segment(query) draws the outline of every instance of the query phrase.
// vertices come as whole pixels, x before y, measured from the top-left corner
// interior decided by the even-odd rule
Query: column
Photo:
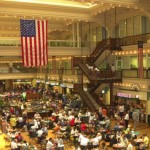
[[[83,74],[81,70],[77,70],[77,77],[78,81],[77,81],[79,84],[83,84]]]
[[[56,74],[56,57],[54,56],[52,56],[52,68],[53,72],[52,70],[53,74]]]
[[[139,78],[143,78],[144,74],[143,67],[143,41],[138,41],[138,71],[139,75],[138,73],[139,77]]]
[[[77,47],[80,47],[80,26],[78,21],[77,24]]]
[[[72,39],[73,43],[73,47],[75,47],[76,43],[75,42],[75,24],[73,22],[72,27],[72,37],[73,35]]]
[[[110,105],[114,104],[113,103],[113,83],[110,83]]]
[[[73,55],[71,59],[71,63],[72,75],[76,74],[75,73],[74,64],[74,60],[72,59],[74,59]]]

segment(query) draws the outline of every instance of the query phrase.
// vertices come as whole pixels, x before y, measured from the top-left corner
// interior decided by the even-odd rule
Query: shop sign
[[[131,94],[129,94],[117,92],[117,96],[121,97],[130,98],[131,98]]]

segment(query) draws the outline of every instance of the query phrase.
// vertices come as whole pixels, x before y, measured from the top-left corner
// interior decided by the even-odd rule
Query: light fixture
[[[139,95],[135,95],[136,98],[139,98]]]

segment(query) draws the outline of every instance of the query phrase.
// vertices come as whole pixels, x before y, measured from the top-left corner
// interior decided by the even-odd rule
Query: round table
[[[138,150],[139,148],[141,143],[143,143],[143,139],[134,139],[134,141],[137,147]]]
[[[124,150],[125,148],[125,146],[121,144],[114,144],[113,147],[114,149],[119,150]]]

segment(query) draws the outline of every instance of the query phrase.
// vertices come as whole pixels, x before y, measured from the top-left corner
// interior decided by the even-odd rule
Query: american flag
[[[22,57],[23,65],[26,67],[35,67],[47,65],[48,61],[48,56],[47,39],[47,27],[48,23],[47,20],[23,20],[21,18],[20,22],[21,36]]]

